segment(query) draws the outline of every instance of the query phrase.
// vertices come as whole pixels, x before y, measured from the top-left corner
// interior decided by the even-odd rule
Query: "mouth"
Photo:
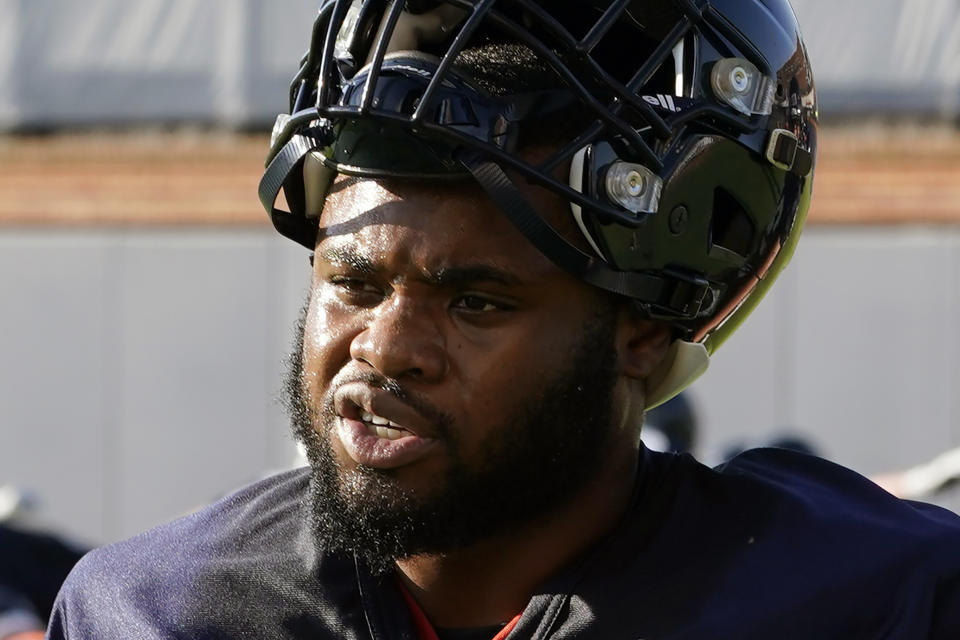
[[[343,418],[364,423],[370,431],[371,435],[393,439],[407,435],[427,436],[433,432],[433,428],[429,425],[427,419],[414,409],[391,393],[362,384],[347,384],[336,390],[334,396],[334,407],[337,415]]]
[[[435,437],[427,437],[435,430],[419,412],[389,392],[374,388],[362,383],[352,383],[338,388],[334,394],[334,406],[338,419],[335,432],[344,452],[354,461],[365,466],[384,469],[395,468],[413,463],[426,456],[438,441]]]

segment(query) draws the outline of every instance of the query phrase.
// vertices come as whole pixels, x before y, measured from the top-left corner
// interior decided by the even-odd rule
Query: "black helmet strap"
[[[269,162],[258,186],[258,195],[262,205],[270,214],[274,226],[282,234],[313,250],[317,231],[317,221],[302,215],[297,215],[276,206],[277,198],[286,181],[297,169],[301,169],[306,155],[321,145],[320,139],[309,134],[316,132],[308,130],[303,133],[293,135]]]
[[[671,317],[695,318],[711,301],[708,294],[711,290],[709,283],[702,278],[691,278],[681,274],[654,274],[613,270],[604,262],[582,251],[570,243],[542,218],[500,167],[494,162],[478,158],[471,161],[465,159],[464,164],[491,199],[525,237],[542,253],[559,267],[590,284],[610,292],[626,296],[650,305],[651,315],[656,316],[660,312],[668,311]]]

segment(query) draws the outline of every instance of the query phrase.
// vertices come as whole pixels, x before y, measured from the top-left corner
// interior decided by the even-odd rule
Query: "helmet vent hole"
[[[756,233],[756,225],[740,203],[728,192],[721,188],[716,188],[714,192],[713,205],[710,233],[711,248],[719,248],[736,254],[741,257],[745,258],[750,255]]]

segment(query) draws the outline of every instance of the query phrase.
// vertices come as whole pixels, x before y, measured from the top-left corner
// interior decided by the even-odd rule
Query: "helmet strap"
[[[643,301],[655,301],[660,299],[665,285],[664,280],[656,275],[613,270],[600,260],[580,250],[565,239],[540,216],[499,165],[491,161],[479,159],[463,161],[465,165],[487,194],[523,235],[542,253],[556,265],[588,283],[611,292],[631,297]]]

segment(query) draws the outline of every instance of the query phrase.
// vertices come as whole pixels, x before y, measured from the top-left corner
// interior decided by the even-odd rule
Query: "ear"
[[[618,326],[618,353],[621,372],[625,377],[638,380],[645,380],[657,367],[665,357],[672,339],[672,334],[669,327],[663,323],[638,317],[627,310],[621,310]]]

